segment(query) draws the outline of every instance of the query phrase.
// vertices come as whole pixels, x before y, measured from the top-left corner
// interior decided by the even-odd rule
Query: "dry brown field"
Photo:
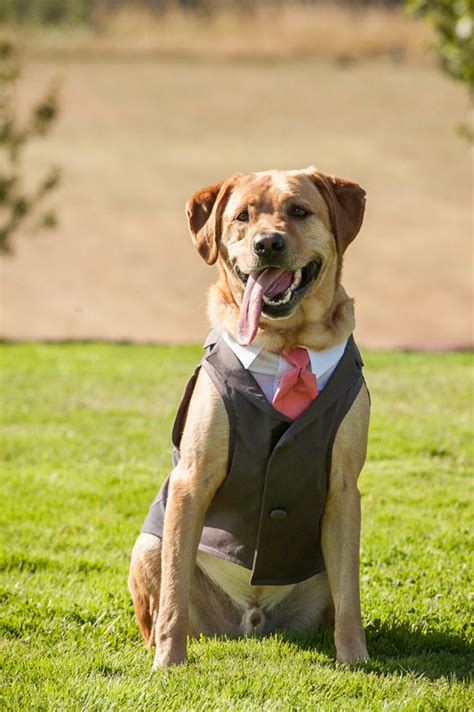
[[[34,173],[53,161],[63,167],[63,183],[54,200],[61,220],[58,230],[47,234],[17,237],[14,257],[2,258],[2,337],[17,339],[99,338],[181,342],[200,341],[206,333],[205,292],[215,273],[201,262],[188,237],[183,209],[186,198],[195,190],[237,171],[317,165],[320,170],[356,179],[368,193],[366,220],[360,235],[347,252],[343,280],[348,292],[356,298],[358,340],[367,347],[419,346],[448,347],[471,343],[471,180],[469,148],[454,130],[466,118],[467,100],[464,88],[447,79],[431,64],[402,63],[389,58],[363,59],[350,63],[312,57],[278,59],[161,57],[141,55],[76,56],[65,54],[38,56],[26,65],[21,98],[27,104],[51,76],[63,75],[62,114],[52,137],[33,145],[27,157]]]

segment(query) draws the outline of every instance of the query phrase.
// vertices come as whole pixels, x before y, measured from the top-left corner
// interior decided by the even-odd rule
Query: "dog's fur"
[[[226,411],[207,373],[201,368],[191,401],[181,442],[181,458],[171,477],[162,540],[149,534],[140,534],[132,553],[129,582],[137,619],[148,646],[156,645],[154,669],[185,662],[187,635],[212,634],[238,635],[263,634],[280,629],[296,632],[334,620],[337,660],[348,663],[368,657],[361,620],[359,584],[360,501],[357,480],[365,460],[369,417],[368,391],[363,387],[341,425],[334,442],[328,496],[321,524],[321,542],[327,571],[298,584],[285,586],[250,586],[248,571],[222,559],[197,551],[206,510],[227,472],[229,428]],[[199,253],[209,264],[218,263],[219,276],[209,295],[209,315],[212,326],[234,336],[244,287],[238,272],[248,274],[268,267],[253,253],[252,242],[257,233],[275,231],[285,234],[288,248],[278,267],[295,271],[317,257],[323,263],[319,275],[290,316],[274,320],[262,314],[254,344],[278,353],[301,345],[314,350],[328,349],[347,339],[355,327],[353,303],[340,284],[343,253],[360,228],[364,210],[364,192],[354,183],[323,175],[312,167],[297,171],[272,171],[236,176],[196,193],[187,204],[189,227]],[[303,217],[293,215],[291,207],[294,203],[308,211]],[[248,209],[248,222],[235,219]]]

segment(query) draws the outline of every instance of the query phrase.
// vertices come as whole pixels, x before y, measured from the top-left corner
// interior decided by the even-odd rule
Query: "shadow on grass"
[[[421,675],[432,680],[443,678],[450,680],[466,681],[470,678],[473,668],[473,660],[472,649],[467,640],[459,635],[437,631],[427,632],[415,629],[407,623],[388,624],[383,622],[374,622],[366,627],[367,646],[370,654],[370,660],[360,665],[360,669],[380,675],[396,673]],[[292,637],[283,634],[283,639],[290,641],[298,647],[308,650],[317,650],[335,658],[335,650],[332,631],[325,629],[318,633]]]

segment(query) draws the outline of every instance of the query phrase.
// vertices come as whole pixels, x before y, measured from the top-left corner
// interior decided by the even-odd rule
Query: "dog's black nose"
[[[286,246],[286,241],[285,236],[277,232],[269,232],[267,233],[260,233],[254,238],[253,245],[254,252],[259,256],[270,256],[274,253],[282,252]]]

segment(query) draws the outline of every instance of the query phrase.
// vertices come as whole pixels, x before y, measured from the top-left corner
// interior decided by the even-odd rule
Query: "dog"
[[[129,581],[136,617],[148,647],[156,646],[153,670],[186,662],[187,637],[201,635],[265,635],[281,629],[293,634],[332,623],[338,662],[350,664],[368,657],[361,617],[359,586],[360,500],[357,481],[366,457],[370,400],[360,369],[362,362],[351,336],[355,326],[354,305],[340,283],[344,251],[360,231],[365,207],[365,191],[354,182],[321,173],[313,166],[300,170],[276,170],[236,175],[195,193],[186,205],[189,228],[196,249],[207,264],[217,263],[219,277],[208,294],[208,314],[213,331],[206,345],[207,355],[189,383],[174,426],[175,467],[149,513],[161,523],[145,525],[132,550]],[[326,386],[317,375],[310,385],[317,395],[299,416],[290,417],[277,411],[254,376],[242,364],[248,357],[279,358],[298,350],[323,360],[332,355]],[[312,379],[307,366],[293,366],[301,379]]]

